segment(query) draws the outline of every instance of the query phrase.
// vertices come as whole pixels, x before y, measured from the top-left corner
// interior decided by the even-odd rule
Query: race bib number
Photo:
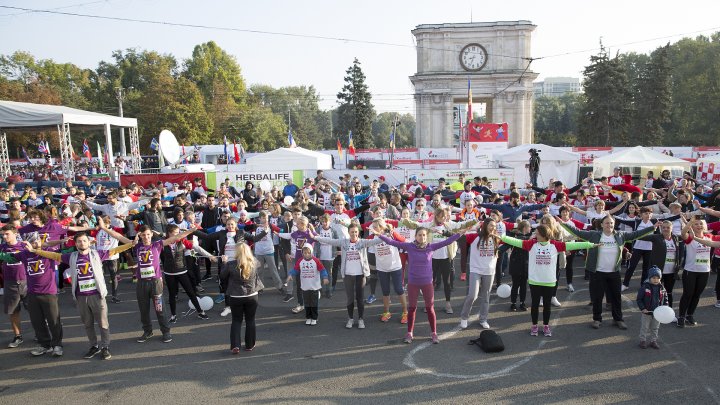
[[[668,257],[666,257],[665,262],[666,263],[673,263],[675,262],[674,258]]]
[[[705,265],[709,264],[710,261],[709,258],[696,258],[696,264],[699,265]]]
[[[152,267],[141,267],[140,270],[140,275],[142,279],[154,278],[155,276],[155,269]]]
[[[87,280],[78,280],[79,292],[84,293],[98,290],[97,289],[95,279],[91,279]]]

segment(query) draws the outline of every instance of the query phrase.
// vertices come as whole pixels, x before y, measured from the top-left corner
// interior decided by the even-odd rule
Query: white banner
[[[472,180],[475,176],[486,177],[492,182],[495,189],[507,189],[512,181],[514,181],[514,169],[456,169],[434,170],[408,169],[407,172],[408,177],[415,175],[419,181],[427,185],[437,185],[439,178],[444,177],[447,183],[452,183],[457,181],[460,173],[465,174],[465,180]]]
[[[207,173],[206,178],[208,188],[218,189],[221,183],[225,183],[225,179],[229,179],[229,183],[239,191],[243,190],[247,181],[252,182],[258,189],[263,181],[268,181],[272,186],[276,186],[281,189],[287,185],[287,180],[291,179],[298,187],[302,187],[303,175],[303,170],[275,171],[266,171],[245,170],[241,171],[230,171],[226,172],[220,171]]]
[[[507,142],[469,142],[469,152],[468,150],[469,158],[468,165],[472,168],[491,168],[495,166],[493,155],[493,151],[507,150]]]
[[[419,148],[419,159],[426,160],[440,160],[457,159],[461,159],[456,148]]]

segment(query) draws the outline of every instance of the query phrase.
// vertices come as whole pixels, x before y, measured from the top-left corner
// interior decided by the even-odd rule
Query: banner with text
[[[206,172],[206,182],[208,187],[216,189],[229,178],[229,184],[234,187],[239,191],[245,188],[245,184],[249,181],[253,183],[257,189],[260,187],[261,182],[268,181],[272,186],[276,186],[281,189],[287,184],[287,180],[292,180],[298,187],[302,187],[303,177],[303,170],[275,171],[264,171],[247,170],[243,171],[213,172]]]

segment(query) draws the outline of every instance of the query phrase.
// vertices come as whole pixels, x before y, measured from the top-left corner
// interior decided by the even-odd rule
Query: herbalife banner
[[[224,183],[226,179],[229,179],[229,184],[234,187],[239,191],[245,188],[245,184],[249,181],[253,183],[258,189],[262,181],[268,181],[271,185],[279,187],[281,190],[287,183],[288,179],[292,180],[298,187],[302,186],[303,174],[303,170],[275,171],[242,170],[244,171],[210,172],[206,172],[206,183],[209,188],[218,189],[221,183]]]

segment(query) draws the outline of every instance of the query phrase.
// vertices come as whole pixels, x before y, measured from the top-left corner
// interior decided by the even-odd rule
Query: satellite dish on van
[[[172,132],[168,130],[162,130],[159,136],[159,140],[158,141],[161,153],[163,157],[170,165],[174,164],[180,160],[180,146],[176,138]]]

